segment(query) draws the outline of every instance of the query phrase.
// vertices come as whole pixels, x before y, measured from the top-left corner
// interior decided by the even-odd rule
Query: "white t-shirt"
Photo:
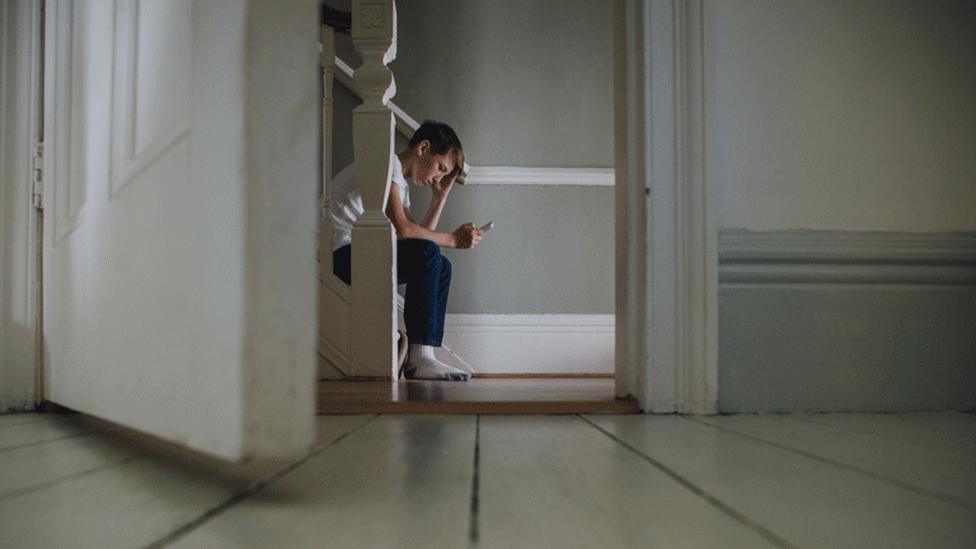
[[[332,203],[331,212],[333,227],[332,250],[334,251],[351,242],[353,224],[365,213],[361,195],[355,180],[354,171],[354,165],[349,165],[339,172],[332,181]],[[407,181],[403,175],[402,164],[397,156],[392,155],[392,181],[397,186],[403,207],[410,208],[410,201]]]

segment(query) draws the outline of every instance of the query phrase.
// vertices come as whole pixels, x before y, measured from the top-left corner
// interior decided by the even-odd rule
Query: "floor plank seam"
[[[968,501],[955,496],[917,486],[901,480],[874,472],[870,470],[838,461],[784,445],[713,424],[690,417],[682,416],[686,419],[709,427],[741,437],[826,464],[860,474],[867,477],[886,483],[922,496],[936,499],[962,507],[969,510],[976,510],[976,505]]]
[[[842,426],[816,420],[817,419],[802,417],[795,417],[791,414],[782,414],[781,416],[786,419],[799,422],[810,425],[816,425],[824,428],[851,434],[864,435],[883,440],[905,444],[918,448],[931,449],[930,445],[915,440],[910,437],[900,436],[875,432],[848,426]],[[941,452],[950,455],[959,455],[951,450]]]
[[[679,484],[734,520],[752,530],[775,546],[786,549],[798,549],[794,545],[725,502],[710,494],[705,490],[661,462],[651,457],[639,449],[608,431],[582,415],[576,416],[615,442],[619,444]]]
[[[15,445],[0,447],[0,453],[49,443],[79,437],[92,435],[95,431],[86,431],[84,432],[71,434],[54,438],[36,441]]]
[[[780,414],[780,416],[788,420],[796,421],[810,425],[816,425],[823,428],[858,435],[866,435],[870,437],[879,438],[883,440],[888,440],[925,448],[925,444],[916,444],[909,438],[905,438],[883,434],[844,425],[835,425],[807,417],[797,417],[792,414]]]
[[[854,427],[833,425],[810,417],[795,417],[791,414],[780,414],[780,416],[793,420],[805,423],[844,431],[849,433],[865,435],[890,440],[906,442],[912,441],[896,437],[889,436]]]
[[[470,513],[469,540],[471,546],[474,547],[478,545],[480,533],[479,530],[479,497],[480,439],[480,415],[476,415],[476,424],[473,471],[471,499]]]
[[[106,470],[121,466],[140,459],[144,459],[146,456],[128,456],[128,457],[106,464],[91,468],[68,475],[59,477],[34,485],[11,491],[0,495],[0,502],[16,498],[28,494],[52,487],[57,485],[79,479]]]
[[[378,417],[379,413],[367,419],[363,422],[333,439],[316,447],[305,456],[276,472],[254,482],[245,490],[234,495],[217,505],[209,509],[193,520],[181,526],[160,539],[146,546],[145,549],[160,549],[177,541],[212,519],[259,492],[265,487],[290,473],[314,457],[333,447]]]

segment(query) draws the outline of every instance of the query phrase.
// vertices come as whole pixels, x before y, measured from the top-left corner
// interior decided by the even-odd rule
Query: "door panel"
[[[114,127],[112,193],[116,194],[144,170],[188,136],[190,123],[193,52],[192,4],[189,0],[117,2],[115,12],[115,58],[113,115]]]
[[[315,2],[301,2],[255,23],[264,1],[49,1],[47,44],[46,126],[48,130],[45,207],[54,207],[54,215],[46,215],[44,254],[45,374],[47,399],[220,457],[235,460],[300,454],[311,442],[314,396],[316,165],[314,132],[283,118],[258,128],[250,123],[250,111],[263,108],[248,77],[268,71],[276,49],[297,48],[295,69],[279,78],[300,74],[301,61],[308,57],[309,78],[288,83],[315,96]],[[260,36],[263,23],[299,26],[261,55],[248,58],[247,41]],[[292,148],[258,159],[248,151],[267,132],[288,132]],[[266,107],[316,118],[318,110],[297,91]],[[275,170],[301,173],[283,185],[266,177]],[[253,242],[253,233],[265,233],[271,223],[275,229],[275,242]],[[248,328],[251,318],[264,318],[274,326],[256,333]],[[309,24],[299,16],[308,8]]]

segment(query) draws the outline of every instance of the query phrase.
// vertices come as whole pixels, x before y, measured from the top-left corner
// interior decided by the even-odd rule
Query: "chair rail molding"
[[[832,284],[878,285],[883,284],[946,286],[976,286],[976,232],[943,232],[921,233],[863,231],[801,230],[763,232],[724,228],[719,235],[720,281],[723,287],[732,286],[777,285],[802,286]]]
[[[490,186],[534,186],[538,185],[553,186],[614,186],[614,168],[574,167],[521,167],[499,166],[473,166],[466,162],[464,173],[464,184]],[[330,67],[334,72],[335,80],[362,100],[363,95],[353,76],[355,70],[338,56],[334,56],[334,64]],[[386,104],[394,115],[398,132],[409,139],[420,125],[418,121],[391,100]],[[326,51],[332,52],[335,47],[323,44],[323,56]],[[323,58],[323,66],[328,65]]]
[[[717,412],[718,356],[718,252],[710,183],[704,171],[702,0],[615,0],[614,9],[615,145],[616,185],[616,396],[635,396],[645,412],[709,414]]]
[[[614,168],[515,167],[499,166],[471,166],[466,179],[466,185],[499,186],[601,186],[612,187],[614,183]]]

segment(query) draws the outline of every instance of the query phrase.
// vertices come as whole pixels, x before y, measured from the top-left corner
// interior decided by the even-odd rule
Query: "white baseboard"
[[[477,374],[614,374],[614,315],[595,315],[579,314],[557,315],[449,314],[446,320],[444,343],[467,362]]]
[[[796,412],[848,412],[964,410],[976,408],[976,368],[976,348],[973,337],[976,327],[976,232],[935,232],[927,233],[799,230],[766,232],[722,229],[719,234],[720,271],[719,362],[720,411],[733,413]]]

